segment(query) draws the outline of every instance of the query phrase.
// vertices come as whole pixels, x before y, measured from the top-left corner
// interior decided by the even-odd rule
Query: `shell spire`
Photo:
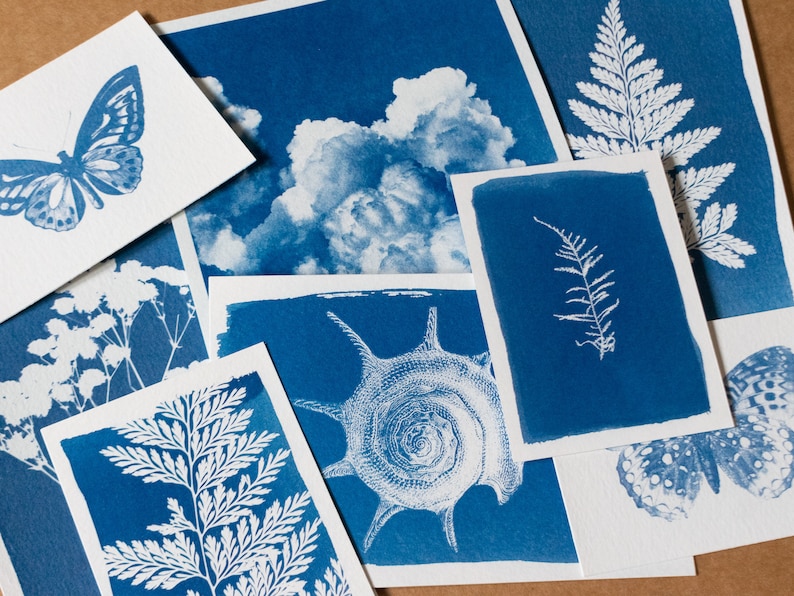
[[[363,376],[366,376],[381,367],[381,359],[377,358],[359,335],[349,326],[337,316],[333,312],[327,311],[327,316],[338,325],[351,340],[356,347],[362,360],[362,368]]]
[[[437,327],[437,307],[429,307],[427,325],[423,341],[417,349],[422,351],[427,350],[440,350],[441,348],[438,338]]]

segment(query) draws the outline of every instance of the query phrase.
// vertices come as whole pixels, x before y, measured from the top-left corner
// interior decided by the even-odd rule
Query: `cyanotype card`
[[[681,434],[721,428],[733,424],[716,358],[662,167],[657,154],[647,153],[455,176],[451,178],[468,248],[514,452],[521,460],[536,459]]]
[[[309,594],[374,594],[330,497],[264,345],[260,344],[220,360],[202,362],[189,372],[43,429],[43,433],[102,595],[168,593],[199,595]]]
[[[449,174],[571,159],[565,140],[513,9],[506,0],[338,0],[313,4],[270,1],[159,26],[164,40],[242,134],[259,161],[242,175],[188,210],[188,223],[204,275],[319,273],[423,273],[468,271],[468,261],[448,180]]]
[[[794,233],[753,50],[741,0],[512,0],[546,80],[575,157],[586,158],[652,149],[661,152],[706,313],[709,320],[791,306]]]
[[[212,278],[210,286],[213,330],[220,356],[265,340],[308,441],[373,583],[379,587],[576,579],[581,578],[551,460],[517,464],[511,455],[471,275],[425,275],[273,276]],[[679,561],[671,568],[631,570],[638,574],[687,573],[689,562]]]
[[[0,555],[0,588],[5,596],[24,594],[97,594],[96,588],[50,459],[40,439],[40,428],[172,376],[207,356],[189,284],[171,225],[166,223],[67,286],[0,325],[0,339],[4,356],[0,365],[0,483],[4,497],[0,501],[0,533],[7,553]]]
[[[794,535],[794,493],[791,489],[794,469],[794,309],[783,309],[712,322],[712,326],[726,372],[725,378],[736,422],[735,428],[631,445],[619,449],[554,458],[580,559],[586,573],[599,573],[610,569],[674,557],[690,556]]]
[[[0,307],[0,323],[53,291],[178,212],[250,164],[254,158],[194,84],[143,19],[136,13],[0,92],[0,279],[4,294]]]

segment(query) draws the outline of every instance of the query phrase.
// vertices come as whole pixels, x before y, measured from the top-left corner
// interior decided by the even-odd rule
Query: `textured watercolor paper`
[[[732,420],[717,360],[658,154],[647,153],[455,176],[451,177],[470,257],[514,455],[522,461],[731,426]]]
[[[504,0],[339,0],[317,3],[269,1],[157,26],[165,42],[206,89],[260,159],[240,177],[190,208],[186,214],[193,247],[205,275],[320,273],[407,273],[468,272],[468,262],[448,178],[452,173],[558,161],[572,158],[512,6]]]
[[[252,594],[298,593],[308,587],[320,594],[373,594],[371,588],[330,497],[264,345],[260,344],[225,358],[200,364],[189,372],[46,428],[43,433],[102,594],[165,592]]]
[[[0,92],[0,270],[4,295],[0,305],[0,323],[47,295],[217,187],[253,161],[252,156],[139,14],[135,13]]]
[[[220,356],[265,340],[312,450],[373,583],[378,587],[581,579],[551,460],[515,464],[510,455],[471,275],[433,275],[267,276],[212,278],[210,283],[211,323]],[[620,572],[637,575],[692,574],[691,560]]]
[[[736,428],[627,446],[623,448],[554,458],[578,553],[585,573],[599,573],[617,567],[715,551],[794,535],[794,491],[790,490],[794,476],[794,392],[794,308],[778,310],[715,321],[711,324],[726,373],[725,379],[736,420]]]
[[[584,158],[650,149],[661,151],[708,320],[792,306],[794,242],[791,219],[742,0],[512,0],[547,83],[575,157]]]
[[[5,354],[0,366],[0,484],[4,488],[0,506],[0,534],[6,549],[0,549],[0,588],[5,596],[25,594],[97,594],[97,589],[50,460],[39,436],[43,427],[182,372],[208,357],[192,298],[192,283],[185,271],[171,224],[163,224],[65,287],[0,325],[0,340]]]

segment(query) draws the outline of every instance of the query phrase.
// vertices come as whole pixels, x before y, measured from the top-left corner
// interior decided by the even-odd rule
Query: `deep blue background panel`
[[[0,531],[23,590],[27,594],[99,594],[59,485],[6,453],[0,452],[0,484],[2,491],[0,502]],[[0,380],[16,380],[26,365],[40,360],[26,350],[32,340],[48,336],[44,324],[58,314],[52,308],[53,296],[49,296],[0,325],[0,342],[4,349],[4,356],[0,363]],[[166,223],[113,256],[118,264],[133,259],[152,267],[166,265],[181,269],[183,266],[172,227]],[[146,336],[161,338],[162,326],[149,304],[140,311],[135,325],[142,333],[132,341],[133,348],[142,347],[140,354],[135,355],[139,370],[147,385],[160,379],[164,355],[149,347],[148,358],[158,363],[156,367],[146,366]],[[205,360],[206,353],[198,321],[193,321],[183,339],[183,348],[177,351],[172,367],[184,367],[194,360]],[[47,417],[37,420],[37,429],[63,419],[66,415],[54,404]],[[129,392],[128,384],[120,376],[112,383],[111,400]],[[165,294],[165,309],[184,301],[187,297],[170,288],[172,292]],[[37,430],[37,439],[43,444]]]
[[[508,354],[522,429],[526,442],[544,441],[582,433],[661,422],[707,412],[709,405],[701,358],[689,328],[679,287],[644,173],[622,174],[585,171],[543,174],[491,180],[474,189],[473,200],[485,263]],[[582,278],[553,269],[573,264],[554,255],[563,242],[554,232],[534,221],[535,217],[588,240],[583,250],[595,246],[603,258],[592,270],[590,279],[614,269],[605,305],[621,300],[610,316],[616,341],[615,350],[600,357],[592,345],[577,346],[589,324],[559,320],[552,315],[582,312],[581,306],[565,304],[567,290],[580,283]]]
[[[767,149],[749,93],[742,68],[738,37],[728,0],[622,0],[620,9],[628,35],[634,35],[645,48],[641,59],[655,58],[665,74],[659,85],[680,83],[683,89],[677,99],[694,98],[694,106],[672,133],[714,126],[722,129],[720,135],[692,158],[686,167],[702,168],[733,161],[737,168],[706,202],[735,203],[738,207],[738,217],[730,232],[756,246],[757,254],[745,257],[745,269],[729,269],[695,252],[694,267],[702,300],[709,320],[791,306],[794,302],[778,234],[772,175]],[[575,87],[578,81],[595,82],[590,75],[591,62],[588,54],[594,50],[597,28],[608,2],[603,0],[512,0],[548,86],[566,133],[581,136],[594,133],[568,108],[568,99],[577,99],[591,104]]]
[[[71,464],[77,484],[85,498],[101,544],[112,545],[118,540],[128,544],[133,540],[162,540],[161,534],[145,529],[149,524],[166,524],[171,515],[166,506],[168,497],[178,498],[189,514],[190,493],[183,487],[160,483],[144,483],[143,478],[121,473],[121,469],[100,453],[104,447],[131,444],[113,429],[103,429],[62,441],[62,446]],[[281,424],[258,375],[254,373],[231,380],[229,388],[246,387],[246,397],[239,408],[254,410],[246,433],[269,431],[278,435],[264,451],[262,457],[290,447],[284,435]],[[279,472],[277,481],[269,485],[271,491],[254,513],[261,517],[265,509],[276,500],[283,501],[307,489],[291,455]],[[112,593],[127,595],[163,595],[183,592],[188,589],[194,589],[200,594],[209,594],[206,583],[199,580],[185,582],[171,590],[146,590],[143,585],[135,586],[129,581],[111,577]],[[320,580],[326,563],[320,563],[336,556],[324,526],[320,525],[317,533],[316,548],[311,554],[314,558],[314,571],[300,576],[312,587],[316,578]],[[301,528],[305,523],[319,517],[314,504],[310,500],[302,520],[295,528]],[[239,475],[226,482],[229,487],[236,488]],[[256,463],[240,473],[255,474]]]
[[[221,356],[264,340],[268,347],[290,400],[303,399],[339,404],[350,398],[361,378],[361,359],[353,342],[326,314],[330,310],[356,331],[377,357],[388,358],[413,350],[423,341],[430,306],[437,306],[439,343],[444,350],[472,357],[488,350],[474,291],[428,290],[422,295],[387,295],[376,291],[365,296],[324,298],[316,296],[234,304],[228,310],[228,331],[218,338]],[[491,487],[473,486],[456,505],[454,514],[459,550],[456,554],[447,544],[440,519],[428,511],[402,511],[385,524],[366,553],[360,547],[378,504],[378,496],[356,476],[329,478],[327,484],[365,564],[391,565],[507,560],[564,563],[577,561],[552,461],[543,460],[524,464],[523,483],[505,504],[499,505]],[[321,468],[337,462],[345,455],[346,443],[342,425],[327,416],[298,407],[295,412]]]

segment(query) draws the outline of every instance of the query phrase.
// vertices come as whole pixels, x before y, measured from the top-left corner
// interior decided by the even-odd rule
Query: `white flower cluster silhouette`
[[[43,473],[57,482],[57,478],[36,434],[39,422],[48,415],[54,406],[60,408],[65,417],[73,415],[145,386],[144,377],[139,369],[140,361],[145,361],[148,371],[155,371],[153,382],[159,381],[174,373],[174,358],[183,345],[183,337],[197,315],[189,294],[188,278],[184,271],[170,266],[149,267],[136,260],[128,260],[118,265],[112,258],[68,286],[54,298],[51,308],[57,315],[44,324],[48,336],[30,341],[27,351],[39,360],[23,367],[18,379],[0,382],[0,416],[4,423],[0,432],[0,450],[26,463],[29,468]],[[155,328],[148,327],[142,353],[135,350],[136,334],[145,317],[157,324]],[[168,295],[175,292],[180,299],[171,301]]]

